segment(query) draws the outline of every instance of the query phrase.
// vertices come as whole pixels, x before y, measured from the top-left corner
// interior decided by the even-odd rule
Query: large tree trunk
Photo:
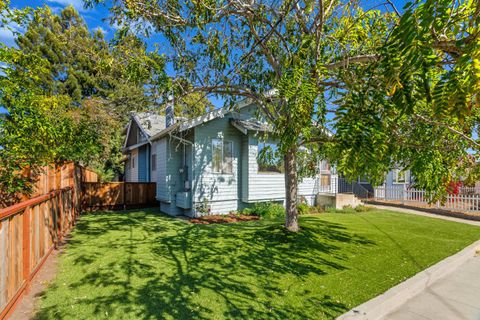
[[[298,185],[297,168],[296,148],[292,146],[286,153],[284,159],[285,175],[286,197],[286,220],[285,227],[290,231],[295,232],[299,231],[298,219],[297,202]]]

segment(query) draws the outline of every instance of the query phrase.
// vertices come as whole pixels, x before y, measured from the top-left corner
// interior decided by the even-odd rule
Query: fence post
[[[26,207],[23,213],[23,217],[22,244],[23,271],[22,269],[23,274],[23,278],[26,283],[25,290],[28,294],[30,287],[30,254],[31,250],[30,235],[30,217],[31,207]]]
[[[404,206],[407,199],[407,195],[406,184],[403,184],[402,193],[402,203]]]

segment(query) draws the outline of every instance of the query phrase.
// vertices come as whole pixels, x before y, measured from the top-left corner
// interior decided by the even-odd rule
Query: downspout
[[[193,177],[195,176],[194,173],[194,168],[193,164],[195,151],[195,144],[190,141],[184,139],[171,134],[170,132],[169,135],[170,137],[178,140],[183,143],[185,143],[191,145],[192,149],[191,164],[192,178],[192,182],[190,187],[191,193],[191,205],[193,211],[194,209],[194,204],[193,185],[194,184]]]

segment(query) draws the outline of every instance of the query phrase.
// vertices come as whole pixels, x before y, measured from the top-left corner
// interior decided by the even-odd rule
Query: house
[[[156,169],[156,153],[152,151],[152,144],[151,137],[165,129],[166,123],[165,117],[152,112],[143,112],[141,113],[132,114],[130,120],[124,130],[125,138],[123,149],[125,156],[125,160],[124,181],[129,182],[155,182],[157,178]]]
[[[157,199],[160,203],[160,210],[171,215],[197,216],[203,213],[226,213],[242,209],[260,201],[273,201],[284,202],[285,196],[284,175],[281,168],[273,162],[267,164],[258,156],[264,147],[275,148],[275,141],[262,139],[262,135],[269,131],[269,125],[257,119],[255,105],[245,100],[233,110],[222,108],[193,119],[181,121],[174,121],[172,108],[168,111],[164,129],[153,135],[147,133],[147,137],[126,144],[126,150],[131,150],[130,163],[133,171],[134,152],[144,154],[156,155],[155,163],[150,163],[155,170],[150,171],[151,177],[155,174],[157,185]],[[324,162],[319,167],[319,173],[316,177],[303,179],[299,185],[299,195],[312,205],[316,195],[321,192],[331,192],[333,174],[329,166]],[[141,153],[138,145],[145,145],[147,150]],[[137,126],[141,129],[143,125],[134,119]],[[131,170],[129,174],[130,178],[136,176]]]

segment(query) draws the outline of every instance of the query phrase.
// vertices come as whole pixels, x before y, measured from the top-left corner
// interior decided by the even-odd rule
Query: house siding
[[[138,182],[138,149],[135,149],[131,151],[131,161],[134,161],[134,168],[130,167],[130,181],[128,182]],[[131,163],[130,164],[131,166]]]
[[[285,179],[284,174],[278,173],[259,173],[257,161],[258,153],[258,139],[252,135],[250,135],[248,141],[249,141],[248,150],[248,181],[247,196],[242,199],[246,202],[252,202],[272,200],[285,200]],[[319,190],[319,180],[316,178],[305,178],[298,184],[298,192],[300,196],[306,196],[314,197]]]
[[[199,204],[206,198],[211,208],[211,213],[227,213],[230,211],[238,209],[239,195],[240,168],[239,163],[241,153],[242,141],[241,133],[229,123],[230,116],[228,116],[211,121],[199,126],[195,127],[195,154],[193,187],[194,203]],[[232,174],[228,174],[214,173],[212,169],[212,138],[222,138],[233,143],[233,167]]]
[[[153,146],[156,150],[157,154],[157,168],[156,173],[157,185],[156,184],[157,193],[156,191],[157,200],[162,201],[170,201],[169,193],[168,189],[167,172],[167,138],[162,138],[162,139],[155,141]]]
[[[149,171],[148,165],[148,161],[149,149],[148,151],[149,145],[145,145],[139,148],[138,149],[138,178],[137,182],[148,182],[148,169]]]

